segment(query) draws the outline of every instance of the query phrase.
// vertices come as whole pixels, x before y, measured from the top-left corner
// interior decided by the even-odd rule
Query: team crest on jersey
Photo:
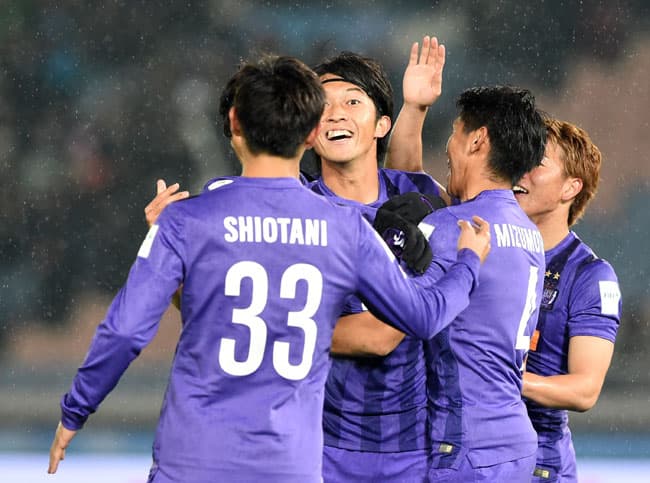
[[[554,304],[556,300],[558,295],[558,291],[557,287],[559,283],[560,277],[560,273],[551,270],[547,270],[545,275],[542,299],[540,305],[541,309],[548,310],[552,310]]]
[[[210,184],[207,189],[210,190],[214,190],[232,183],[234,181],[231,179],[220,179],[222,180],[217,180]]]
[[[393,253],[396,257],[400,257],[404,249],[406,240],[404,232],[398,229],[394,228],[388,228],[383,234],[383,238],[385,242],[390,248]]]
[[[544,286],[541,304],[541,308],[548,310],[552,310],[555,300],[557,299],[558,291],[555,287]]]

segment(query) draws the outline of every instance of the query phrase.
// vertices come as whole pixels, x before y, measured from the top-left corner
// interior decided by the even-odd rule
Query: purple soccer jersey
[[[544,289],[539,319],[528,356],[526,367],[529,372],[544,376],[566,374],[568,369],[568,346],[570,338],[576,336],[592,336],[615,342],[620,320],[621,306],[621,295],[616,275],[610,264],[594,255],[593,251],[571,231],[562,242],[546,253],[546,267]],[[568,481],[578,481],[575,472],[575,454],[571,445],[571,436],[568,430],[568,411],[543,407],[527,399],[528,413],[538,434],[540,446],[544,450],[538,452],[537,466],[540,474],[547,470],[549,477],[559,474]],[[573,474],[567,474],[566,468],[572,469]]]
[[[411,337],[406,337],[387,357],[367,358],[355,358],[335,357],[326,383],[323,421],[325,446],[359,451],[380,452],[404,452],[428,448],[426,421],[426,376],[423,352],[423,341]],[[376,201],[367,205],[338,197],[320,179],[310,184],[312,190],[340,204],[356,207],[370,223],[374,220],[377,208],[393,196],[414,191],[422,193],[439,195],[438,184],[426,173],[410,173],[382,168],[378,172],[379,180],[379,195]],[[353,297],[346,306],[345,313],[358,313],[364,310],[358,298]],[[367,474],[372,475],[379,468],[367,468]],[[362,265],[357,270],[366,270]]]
[[[420,225],[423,230],[432,230],[430,241],[433,253],[446,259],[450,265],[455,259],[455,242],[459,229],[456,222],[460,219],[470,220],[473,214],[480,216],[491,223],[491,251],[481,269],[479,286],[470,297],[470,304],[451,325],[433,338],[425,347],[428,369],[427,377],[432,448],[432,468],[458,468],[466,457],[474,468],[496,465],[535,454],[537,439],[521,398],[522,366],[538,316],[538,304],[541,297],[544,268],[543,241],[538,230],[521,209],[510,190],[489,190],[466,202],[437,211],[426,217]]]
[[[98,328],[86,358],[61,402],[63,426],[78,430],[115,385],[126,368],[153,336],[174,292],[182,284],[182,328],[162,407],[153,450],[152,482],[191,481],[227,481],[314,482],[321,481],[323,388],[330,364],[329,353],[332,331],[346,299],[356,292],[372,312],[413,336],[427,338],[453,319],[468,304],[468,295],[477,282],[479,258],[469,250],[459,252],[459,263],[439,279],[439,268],[435,264],[421,278],[407,278],[386,246],[356,210],[334,204],[304,188],[295,178],[264,179],[231,177],[213,181],[202,195],[168,206],[148,234],[127,279]]]

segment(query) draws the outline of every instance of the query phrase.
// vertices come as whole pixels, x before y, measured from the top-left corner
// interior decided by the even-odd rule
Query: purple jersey
[[[472,215],[480,216],[491,223],[491,251],[481,269],[479,288],[470,296],[470,304],[453,323],[430,341],[425,348],[429,372],[427,376],[432,447],[432,467],[454,467],[467,455],[473,467],[491,466],[535,454],[537,439],[521,398],[522,376],[521,368],[538,316],[538,303],[541,298],[544,269],[543,241],[539,232],[522,210],[510,190],[490,190],[483,192],[472,200],[434,212],[423,220],[421,228],[432,230],[430,241],[433,253],[446,259],[449,265],[455,260],[456,240],[459,232],[458,219],[471,220]]]
[[[620,321],[621,305],[621,296],[617,278],[613,268],[604,260],[597,258],[589,247],[571,231],[562,242],[546,253],[547,270],[545,274],[544,291],[538,324],[532,342],[526,365],[527,370],[538,375],[547,376],[567,373],[569,338],[576,336],[589,336],[602,338],[614,342]],[[541,443],[558,441],[567,434],[568,414],[566,410],[545,408],[532,401],[527,400],[528,411]],[[560,454],[562,446],[558,445],[556,451],[546,450],[545,462],[569,458],[572,454]]]
[[[182,284],[182,327],[157,428],[150,481],[234,481],[319,482],[321,478],[323,389],[330,364],[329,353],[332,331],[346,298],[357,292],[371,311],[411,335],[427,338],[453,319],[468,304],[468,294],[476,282],[479,258],[467,249],[458,253],[460,262],[439,281],[435,264],[423,277],[408,279],[372,227],[353,209],[338,206],[304,188],[295,178],[264,179],[235,177],[215,180],[202,195],[168,206],[148,234],[127,279],[98,328],[86,358],[62,402],[62,422],[67,429],[79,429],[115,385],[126,368],[153,336],[174,292]]]
[[[334,357],[326,385],[323,423],[325,445],[345,449],[378,452],[401,452],[427,448],[425,365],[424,367],[423,341],[407,336],[389,356],[374,358],[356,358]],[[409,173],[381,168],[378,172],[379,180],[379,195],[376,201],[367,205],[338,197],[324,183],[321,178],[310,185],[313,191],[330,198],[338,204],[348,205],[359,209],[370,222],[374,221],[377,208],[393,196],[412,191],[439,195],[439,188],[433,179],[426,173]],[[365,310],[355,296],[346,306],[345,313],[357,313]]]

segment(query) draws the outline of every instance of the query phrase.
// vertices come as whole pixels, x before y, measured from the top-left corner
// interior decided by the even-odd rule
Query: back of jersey
[[[354,259],[358,230],[348,228],[348,209],[335,206],[304,188],[296,179],[229,178],[216,181],[201,196],[168,206],[159,221],[159,236],[165,233],[165,243],[180,256],[184,275],[182,302],[183,327],[173,365],[154,448],[157,471],[189,481],[250,481],[266,477],[265,481],[307,482],[320,481],[322,445],[321,424],[324,382],[329,368],[329,349],[333,327],[345,299],[356,282]]]
[[[430,371],[428,376],[430,420],[434,453],[441,446],[443,453],[455,451],[463,446],[474,466],[488,466],[534,454],[536,447],[536,438],[521,398],[521,369],[538,314],[538,304],[541,297],[544,263],[543,243],[539,232],[518,205],[510,190],[493,190],[483,192],[473,200],[435,212],[424,220],[434,225],[431,243],[434,254],[454,260],[458,219],[471,219],[472,215],[479,215],[491,223],[491,251],[481,269],[479,286],[470,297],[470,304],[448,328],[433,338],[427,349]]]

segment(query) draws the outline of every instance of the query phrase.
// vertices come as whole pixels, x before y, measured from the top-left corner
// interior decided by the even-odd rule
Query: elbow
[[[574,403],[571,409],[574,411],[582,413],[587,411],[593,408],[597,402],[600,392],[599,390],[595,390],[588,393],[584,394],[577,398],[573,401]]]
[[[377,337],[373,338],[372,343],[369,345],[368,352],[375,356],[385,357],[389,355],[400,343],[404,338],[404,334],[394,329],[391,328],[386,331],[378,331]]]
[[[573,409],[574,411],[582,413],[592,409],[595,405],[598,399],[597,393],[596,395],[584,397],[577,401]]]
[[[398,344],[388,340],[380,341],[376,346],[373,347],[372,354],[376,356],[383,357],[388,356],[395,348]]]

